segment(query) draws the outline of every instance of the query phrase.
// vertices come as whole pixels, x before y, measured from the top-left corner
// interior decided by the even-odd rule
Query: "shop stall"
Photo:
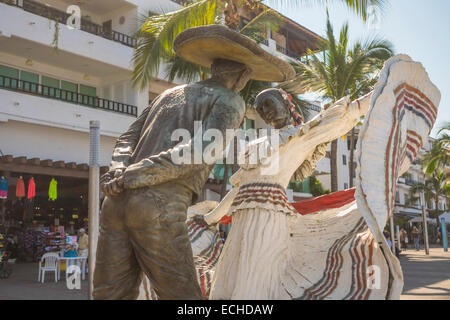
[[[61,161],[54,162],[50,160],[28,159],[24,157],[14,158],[10,156],[1,156],[0,161],[0,186],[2,190],[0,197],[0,233],[16,239],[18,249],[14,253],[19,261],[26,262],[38,261],[45,252],[63,252],[67,244],[68,237],[77,235],[77,231],[81,228],[87,229],[88,223],[88,168],[86,164],[65,163]],[[107,168],[102,168],[103,173]]]

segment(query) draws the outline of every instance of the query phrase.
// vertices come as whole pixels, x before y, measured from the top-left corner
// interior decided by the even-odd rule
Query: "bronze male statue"
[[[227,129],[236,130],[242,122],[245,111],[245,103],[238,94],[250,79],[270,81],[284,81],[295,75],[289,64],[269,54],[260,48],[251,40],[223,26],[214,25],[186,30],[175,39],[174,47],[177,54],[189,61],[211,68],[212,77],[208,80],[167,90],[153,102],[118,140],[115,147],[109,172],[101,178],[101,187],[106,196],[103,204],[94,278],[94,290],[93,295],[95,299],[137,299],[143,272],[147,275],[160,299],[202,299],[202,294],[197,280],[192,251],[185,222],[187,209],[200,193],[213,166],[207,163],[195,164],[176,164],[172,159],[172,154],[179,151],[176,141],[171,140],[172,131],[185,128],[194,137],[194,121],[201,121],[203,130],[214,129],[220,130],[225,138]]]

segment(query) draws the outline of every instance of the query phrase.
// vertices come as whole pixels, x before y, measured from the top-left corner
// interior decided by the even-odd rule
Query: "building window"
[[[349,152],[351,148],[351,140],[350,138],[352,137],[347,137],[347,148]],[[357,141],[357,136],[355,136],[354,139],[353,143],[353,147],[354,151],[356,149]]]
[[[14,80],[19,78],[19,72],[21,72],[17,69],[1,65],[0,66],[0,85],[3,86],[10,88],[17,88],[18,84],[18,80]]]
[[[62,80],[61,83],[61,89],[65,90],[61,92],[62,98],[64,100],[68,101],[77,102],[77,99],[78,85],[74,83]]]
[[[245,129],[247,130],[250,129],[255,129],[255,121],[250,119],[246,119]]]
[[[347,190],[348,188],[348,183],[344,183],[344,189]]]
[[[420,202],[418,198],[415,202],[415,207],[420,208],[421,206],[420,207]]]
[[[58,98],[60,97],[60,89],[59,91],[60,85],[60,81],[57,79],[45,76],[41,76],[41,84],[43,85],[42,89],[42,93],[47,96]]]
[[[96,89],[95,87],[94,87],[83,85],[80,84],[79,89],[80,94],[84,95],[82,97],[81,95],[82,102],[83,104],[92,105],[94,104],[94,100],[93,98],[97,96]]]
[[[347,165],[347,162],[346,155],[343,155],[342,157],[343,161],[343,165]]]
[[[39,75],[37,74],[24,71],[21,71],[20,80],[23,80],[22,85],[22,89],[27,92],[32,92],[36,93],[38,90],[39,79]]]
[[[400,196],[398,191],[396,192],[395,201],[396,203],[400,203]]]

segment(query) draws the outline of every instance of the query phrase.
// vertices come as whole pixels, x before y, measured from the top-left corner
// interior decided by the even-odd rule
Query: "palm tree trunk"
[[[337,139],[332,141],[331,146],[330,161],[331,181],[331,186],[332,192],[336,192],[338,191],[338,187],[337,166],[337,143],[338,143]]]
[[[439,195],[436,191],[435,204],[435,219],[437,220],[437,224],[440,228],[439,214],[439,211],[438,207],[439,203]]]
[[[355,128],[352,128],[351,132],[350,143],[350,153],[349,172],[349,184],[350,188],[353,188],[354,184],[353,177],[354,176],[353,174],[355,169],[354,166],[354,142]]]
[[[226,4],[225,11],[224,9],[225,21],[225,25],[230,28],[234,30],[238,30],[240,23],[240,16],[238,12],[238,6],[239,8],[238,0],[225,0]]]

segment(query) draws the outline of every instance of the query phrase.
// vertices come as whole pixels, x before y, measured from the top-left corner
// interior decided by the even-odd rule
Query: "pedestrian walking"
[[[414,226],[412,231],[412,235],[414,243],[414,244],[416,251],[418,251],[420,250],[419,235],[419,231],[416,226]]]
[[[392,248],[392,243],[390,237],[390,233],[388,231],[384,230],[383,233],[384,236],[389,247]]]
[[[407,248],[407,233],[405,229],[403,228],[401,228],[400,233],[400,238],[401,248],[404,250],[408,249]]]
[[[405,230],[405,249],[406,249],[408,248],[409,238],[408,232]]]

